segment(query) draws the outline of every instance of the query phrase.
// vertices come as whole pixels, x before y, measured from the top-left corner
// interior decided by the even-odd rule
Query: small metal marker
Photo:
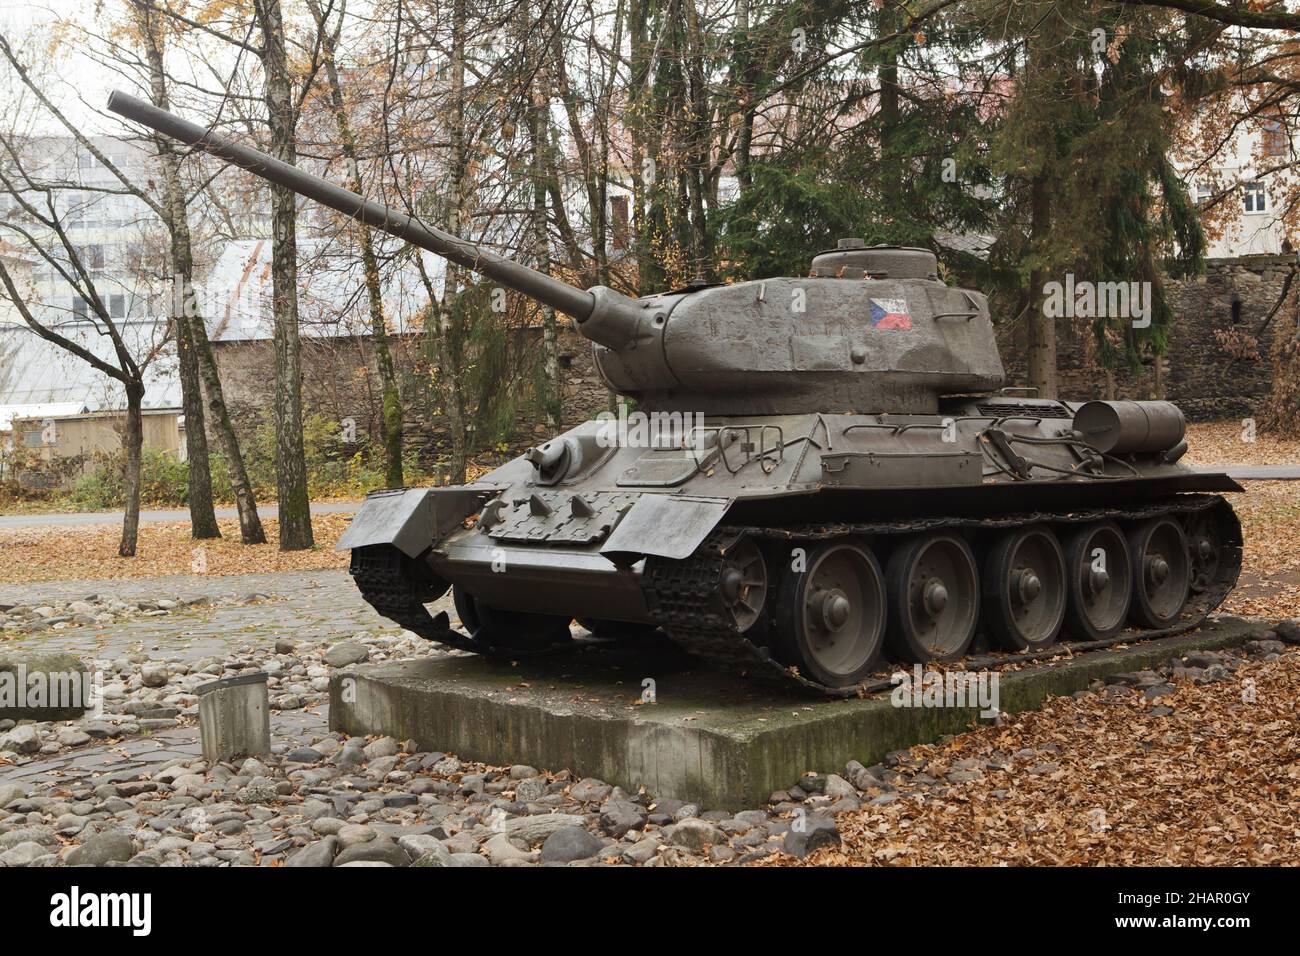
[[[269,705],[266,673],[258,672],[215,681],[198,686],[200,734],[204,759],[210,764],[239,758],[270,753]]]

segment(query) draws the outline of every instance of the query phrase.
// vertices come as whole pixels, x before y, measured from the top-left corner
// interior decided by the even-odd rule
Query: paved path
[[[0,516],[0,529],[35,526],[70,526],[112,524],[120,524],[123,519],[123,511],[96,512],[23,513]],[[166,509],[162,510],[141,510],[140,523],[159,522],[180,522],[189,520],[189,512],[185,509]],[[332,513],[353,514],[359,509],[361,501],[332,501],[328,502],[314,502],[310,505],[312,514],[327,514]],[[219,507],[215,509],[216,517],[233,519],[238,517],[235,507]],[[261,503],[258,512],[265,517],[274,517],[276,512],[275,503]]]
[[[1277,465],[1211,465],[1197,467],[1195,470],[1201,473],[1215,473],[1226,472],[1230,477],[1240,480],[1300,480],[1300,465],[1289,464]]]

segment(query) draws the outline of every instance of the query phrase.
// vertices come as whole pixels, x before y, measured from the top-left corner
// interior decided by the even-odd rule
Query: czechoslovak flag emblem
[[[869,300],[870,310],[870,323],[872,328],[908,330],[912,328],[911,318],[907,306],[906,300],[901,298],[877,299],[873,298]]]

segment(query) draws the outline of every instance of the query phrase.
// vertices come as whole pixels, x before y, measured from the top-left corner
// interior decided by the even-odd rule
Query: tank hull
[[[1177,616],[1183,625],[1213,608],[1233,585],[1240,562],[1240,531],[1225,502],[1211,493],[1241,490],[1227,475],[1197,473],[1178,463],[1180,431],[1164,418],[1164,446],[1126,455],[1099,454],[1073,428],[1080,404],[1024,401],[984,397],[946,400],[934,415],[828,415],[613,418],[588,422],[467,485],[372,495],[339,545],[343,548],[397,547],[434,582],[430,595],[455,587],[463,617],[479,618],[476,607],[515,615],[514,621],[568,623],[571,619],[658,626],[695,653],[746,669],[785,673],[823,692],[842,692],[833,675],[821,682],[799,674],[798,651],[779,650],[781,624],[771,618],[779,590],[801,574],[790,571],[791,555],[831,552],[832,565],[864,561],[875,565],[884,589],[887,566],[928,534],[937,546],[969,551],[969,586],[952,599],[970,605],[976,633],[999,630],[979,605],[987,566],[1015,529],[1032,528],[1049,549],[1107,521],[1134,530],[1166,518],[1165,536],[1208,534],[1222,561]],[[764,610],[737,622],[726,607],[728,549],[745,548],[763,568]],[[834,612],[844,579],[852,590],[861,580],[842,568],[833,580],[801,598],[804,613],[826,592]],[[1147,410],[1151,418],[1172,414],[1159,402]],[[906,621],[880,625],[884,641]],[[911,601],[904,582],[894,603]],[[792,630],[817,630],[804,618]]]

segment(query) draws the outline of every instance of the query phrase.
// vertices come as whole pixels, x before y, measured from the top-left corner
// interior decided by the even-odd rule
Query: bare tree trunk
[[[274,416],[276,435],[276,463],[280,550],[311,549],[313,540],[303,442],[300,349],[297,300],[296,197],[292,190],[273,184],[270,188],[272,204],[272,274],[275,362]],[[296,161],[295,120],[280,0],[254,0],[263,38],[261,53],[265,76],[265,96],[271,133],[270,154],[289,165]]]
[[[899,78],[897,51],[894,46],[888,45],[881,50],[882,61],[879,70],[880,155],[885,167],[886,175],[884,179],[886,198],[894,215],[903,201],[903,170],[905,165],[896,142],[900,123]],[[903,8],[891,4],[891,0],[881,12],[880,35],[891,35],[902,25]]]
[[[227,464],[228,474],[239,517],[242,544],[261,544],[266,542],[266,536],[258,514],[254,493],[243,461],[241,449],[226,406],[217,368],[202,320],[198,319],[190,324],[195,352],[207,402],[208,418]]]
[[[1037,389],[1039,398],[1057,398],[1057,359],[1055,319],[1044,314],[1042,298],[1047,275],[1041,265],[1032,270],[1029,280],[1030,287],[1027,296],[1028,308],[1026,312],[1027,333],[1027,368],[1029,385]],[[1045,177],[1040,174],[1031,182],[1031,227],[1030,248],[1038,255],[1046,244],[1050,227],[1050,206]]]
[[[125,495],[123,528],[119,549],[119,557],[135,557],[138,537],[141,487],[142,449],[143,441],[142,408],[144,393],[143,383],[137,380],[127,383],[125,389],[127,401],[126,422],[123,438],[125,456],[123,470],[124,491]]]
[[[403,409],[387,333],[377,260],[374,251],[372,230],[364,225],[358,225],[358,239],[361,250],[368,301],[372,339],[382,392],[381,436],[385,454],[387,487],[394,488],[403,486]],[[352,188],[359,195],[364,194],[358,161],[356,142],[348,118],[336,62],[336,35],[329,33],[318,0],[309,0],[309,6],[321,34],[324,64],[330,89],[331,105],[340,134],[340,141]]]
[[[631,172],[634,213],[634,245],[638,270],[637,288],[643,291],[657,287],[662,276],[654,257],[653,238],[658,200],[661,193],[659,162],[659,132],[651,115],[650,74],[654,43],[651,36],[652,6],[649,0],[630,0],[629,19],[629,127],[633,145]]]
[[[193,264],[185,201],[179,177],[179,160],[170,138],[156,135],[154,141],[162,173],[164,188],[163,217],[169,233],[169,248],[173,289],[173,323],[182,391],[182,403],[186,426],[187,488],[192,537],[198,539],[221,537],[214,510],[209,453],[198,365],[190,327],[190,311],[197,308],[197,303],[191,295]],[[151,97],[154,105],[166,111],[169,107],[161,51],[150,10],[137,4],[149,68]]]
[[[221,384],[197,300],[189,294],[193,277],[193,262],[186,196],[180,173],[180,159],[169,137],[157,136],[154,141],[160,162],[164,191],[162,214],[170,233],[172,271],[182,285],[183,302],[175,317],[178,339],[183,335],[197,383],[193,392],[206,400],[206,416],[201,409],[193,418],[186,395],[187,442],[198,432],[203,438],[202,459],[208,463],[206,426],[211,429],[226,461],[228,474],[238,511],[242,543],[261,544],[266,540],[238,442],[225,405]],[[147,0],[137,0],[135,7],[149,71],[152,102],[161,109],[169,109],[161,26],[154,18],[155,10]],[[196,455],[193,446],[187,446],[192,471]]]
[[[452,328],[454,298],[459,295],[461,270],[449,262],[446,266],[444,292],[436,316],[438,341],[441,360],[440,383],[450,427],[452,447],[451,482],[459,485],[467,479],[468,451],[463,392],[461,388],[459,361]],[[452,19],[453,27],[451,59],[451,114],[450,121],[451,159],[450,201],[447,216],[447,230],[454,235],[461,235],[468,159],[465,122],[465,60],[466,0],[455,0]]]
[[[192,537],[196,539],[220,538],[221,534],[215,516],[208,444],[205,426],[201,389],[196,359],[186,317],[181,315],[173,318],[182,393],[182,404],[186,429],[187,474],[187,493]],[[173,242],[172,257],[173,280],[184,288],[189,286],[188,272],[182,270]]]
[[[686,105],[687,129],[683,151],[688,159],[682,174],[688,206],[684,207],[689,248],[693,262],[693,277],[712,282],[714,271],[713,243],[708,226],[708,213],[706,202],[712,132],[709,111],[709,84],[704,74],[705,38],[694,0],[680,0],[685,46],[682,67],[679,75],[681,94]]]
[[[551,263],[547,210],[547,192],[546,153],[549,143],[550,117],[550,97],[546,66],[542,62],[534,72],[528,107],[528,125],[530,140],[530,171],[533,199],[532,219],[534,268],[549,276]],[[542,310],[544,378],[542,400],[548,426],[553,431],[560,427],[562,416],[563,386],[560,378],[557,319],[555,309],[543,303]],[[538,57],[545,58],[547,52],[544,45],[539,45]],[[604,262],[603,254],[597,261]],[[525,25],[528,18],[521,18]]]
[[[754,114],[750,107],[753,95],[750,58],[752,46],[749,35],[750,23],[749,0],[737,0],[736,15],[737,42],[733,53],[737,66],[736,72],[741,90],[741,98],[738,105],[740,112],[740,127],[737,134],[735,163],[736,177],[742,189],[752,184],[751,156],[754,125]]]
[[[1286,435],[1300,435],[1300,332],[1290,336],[1279,329],[1277,343],[1273,348],[1272,364],[1274,372],[1272,389],[1267,401],[1267,423]]]
[[[1273,373],[1271,389],[1264,403],[1263,425],[1286,435],[1300,435],[1300,300],[1293,294],[1287,304],[1286,313],[1277,312],[1278,325],[1274,329],[1274,337],[1269,356]],[[1282,314],[1289,314],[1290,322],[1282,322]],[[1289,282],[1283,289],[1283,299],[1289,290]],[[1282,309],[1282,301],[1274,309]]]

